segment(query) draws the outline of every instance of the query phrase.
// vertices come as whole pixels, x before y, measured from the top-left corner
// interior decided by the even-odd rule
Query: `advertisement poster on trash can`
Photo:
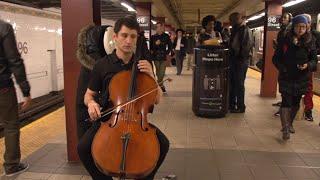
[[[206,54],[207,55],[202,57],[202,61],[207,62],[222,62],[224,61],[223,57],[220,56],[220,54],[216,53],[209,52]]]

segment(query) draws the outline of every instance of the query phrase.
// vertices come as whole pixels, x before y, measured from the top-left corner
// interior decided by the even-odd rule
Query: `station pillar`
[[[77,142],[78,144],[77,135],[76,108],[76,100],[77,84],[80,68],[80,64],[76,57],[77,42],[77,38],[78,34],[81,29],[89,24],[96,23],[96,25],[100,25],[101,21],[100,10],[100,0],[61,0],[62,22],[62,29],[63,57],[64,79],[64,95],[65,111],[66,123],[67,145],[67,153],[68,161],[73,162],[79,160],[77,152]]]
[[[150,39],[151,37],[151,11],[152,3],[150,2],[136,2],[135,4],[137,12],[137,20],[139,24],[140,28],[140,30],[145,32],[145,34],[144,34],[147,39]]]
[[[273,40],[276,39],[278,31],[279,31],[280,23],[280,19],[282,12],[282,7],[281,0],[269,0],[265,2],[265,10],[266,18],[264,26],[264,30],[263,59],[263,64],[261,80],[261,84],[260,95],[263,97],[276,97],[277,91],[277,80],[278,74],[277,70],[273,64],[272,62],[272,58],[274,53],[273,44]]]

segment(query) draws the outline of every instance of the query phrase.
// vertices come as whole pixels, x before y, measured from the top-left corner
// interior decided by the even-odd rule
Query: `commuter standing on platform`
[[[26,76],[25,67],[23,61],[17,48],[13,27],[9,24],[1,20],[0,21],[0,39],[1,43],[0,54],[0,122],[3,123],[4,133],[5,148],[4,159],[4,164],[3,164],[5,173],[7,176],[11,176],[15,175],[24,171],[28,168],[28,164],[21,163],[20,140],[20,124],[18,116],[18,105],[16,93],[11,75],[13,74],[16,80],[19,85],[24,97],[24,101],[21,108],[22,111],[26,109],[31,103],[30,90],[30,86]]]
[[[186,55],[186,51],[187,41],[185,37],[183,35],[183,31],[182,29],[178,29],[176,32],[176,37],[173,44],[173,47],[175,51],[175,56],[177,71],[177,75],[181,75],[182,70],[183,68],[183,64],[184,58]]]
[[[151,54],[156,70],[156,74],[158,83],[163,81],[164,75],[165,77],[166,65],[166,60],[167,56],[172,50],[172,44],[169,35],[164,32],[164,24],[159,22],[158,22],[156,26],[157,26],[156,31],[157,33],[151,36],[150,47]],[[164,93],[166,93],[165,85],[161,85],[161,88]]]
[[[277,45],[280,42],[278,41],[284,40],[284,38],[290,29],[291,28],[290,24],[292,19],[292,14],[287,12],[286,12],[282,14],[280,21],[281,21],[281,25],[280,30],[277,35],[277,39],[275,40],[273,40],[273,48],[276,49]],[[280,107],[279,110],[273,115],[277,116],[280,116]],[[277,106],[281,106],[281,100],[280,102],[273,104],[273,105]]]
[[[317,64],[317,55],[314,38],[312,38],[312,34],[307,31],[307,27],[308,21],[306,17],[302,15],[298,15],[292,19],[292,25],[291,29],[284,38],[280,40],[273,57],[273,64],[275,65],[279,72],[278,80],[279,84],[279,90],[282,96],[282,100],[280,114],[283,135],[282,136],[283,140],[288,140],[290,137],[290,133],[294,133],[295,131],[293,127],[293,121],[299,108],[301,98],[306,92],[308,87],[309,77],[309,73],[313,71]]]
[[[309,77],[308,88],[306,93],[304,97],[304,102],[305,108],[304,110],[305,120],[309,121],[313,121],[312,111],[313,107],[313,74],[314,73],[310,72]],[[311,29],[311,24],[312,20],[310,15],[308,14],[303,14],[307,19],[308,20],[307,31],[311,32],[312,35],[316,43],[316,48],[318,52],[320,48],[320,32]]]
[[[249,62],[249,60],[251,57],[251,50],[253,46],[253,40],[252,36],[251,31],[245,24],[244,19],[239,12],[234,12],[229,17],[232,27],[232,29],[229,47],[230,51],[230,97],[229,108],[232,113],[244,113],[246,108],[245,103],[245,85],[244,85]]]
[[[204,45],[204,42],[207,40],[211,39],[216,38],[222,42],[222,38],[220,33],[218,31],[214,31],[214,25],[216,20],[214,16],[210,15],[208,15],[202,19],[202,24],[203,30],[200,34],[198,40],[200,45]]]

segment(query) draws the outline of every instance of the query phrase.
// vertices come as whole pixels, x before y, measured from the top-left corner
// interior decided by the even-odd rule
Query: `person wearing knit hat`
[[[282,136],[283,140],[288,140],[290,137],[290,133],[295,133],[293,126],[293,122],[297,113],[299,109],[300,102],[303,95],[307,92],[309,79],[309,73],[313,71],[317,65],[317,54],[314,40],[311,34],[307,29],[308,19],[302,15],[298,15],[292,19],[292,26],[291,31],[287,33],[285,37],[280,40],[272,60],[279,72],[278,80],[279,84],[279,92],[281,93],[282,99],[281,107],[280,112],[280,116],[282,127]]]
[[[309,78],[308,86],[308,90],[304,97],[304,106],[305,104],[304,114],[305,120],[309,121],[313,121],[312,111],[313,107],[313,73],[310,73]],[[320,32],[317,31],[312,29],[311,27],[312,19],[310,14],[302,14],[307,18],[308,22],[307,27],[307,31],[311,33],[316,43],[316,47],[319,51],[320,47]]]
[[[305,15],[301,15],[303,14],[299,15],[298,15],[294,17],[292,21],[293,25],[301,23],[304,24],[308,24],[308,20]]]

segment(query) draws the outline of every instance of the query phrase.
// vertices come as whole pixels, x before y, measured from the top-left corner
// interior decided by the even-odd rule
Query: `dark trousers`
[[[5,170],[8,170],[18,165],[20,161],[21,156],[20,149],[20,123],[18,117],[18,104],[15,90],[13,87],[6,90],[1,90],[0,95],[0,121],[3,125],[4,131],[5,151],[4,156],[4,166]]]
[[[231,60],[230,67],[230,85],[229,104],[230,108],[234,108],[237,106],[238,110],[239,109],[245,108],[244,95],[245,97],[245,87],[244,82],[245,84],[246,75],[248,67],[248,64],[245,62],[232,62]]]
[[[175,50],[176,68],[177,66],[177,75],[180,75],[182,71],[183,67],[184,56],[181,52],[180,50]]]
[[[77,131],[78,139],[79,141],[82,137],[91,126],[93,124],[89,121],[85,121],[89,116],[87,107],[83,104],[78,104],[80,105],[77,105],[76,109],[77,127]]]
[[[299,109],[300,103],[302,96],[303,95],[294,96],[289,94],[283,93],[281,94],[282,98],[281,107],[286,108],[295,108]]]
[[[101,173],[95,165],[91,152],[91,147],[94,137],[100,126],[100,122],[95,122],[92,126],[85,134],[81,139],[78,145],[78,152],[80,159],[87,170],[93,179],[94,180],[112,180],[112,177]],[[164,160],[169,149],[169,141],[165,135],[157,128],[156,127],[156,132],[160,145],[160,156],[158,161],[156,167],[151,174],[147,176],[144,180],[153,180],[155,175],[157,171],[160,167]]]
[[[154,61],[155,68],[156,70],[157,82],[159,83],[163,81],[165,75],[166,67],[166,62],[165,60],[163,61]]]

